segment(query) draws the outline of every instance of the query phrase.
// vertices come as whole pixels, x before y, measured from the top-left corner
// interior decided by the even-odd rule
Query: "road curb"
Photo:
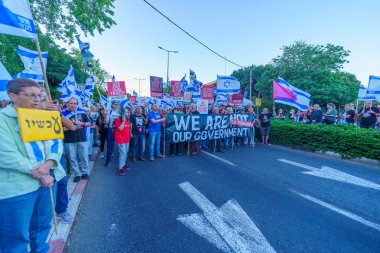
[[[62,253],[69,236],[72,227],[74,222],[85,190],[88,184],[89,180],[82,180],[78,183],[74,183],[71,176],[68,180],[67,185],[67,189],[69,197],[69,201],[68,208],[67,212],[74,217],[74,221],[69,224],[65,224],[58,220],[58,227],[57,225],[58,234],[55,233],[54,228],[54,224],[51,229],[47,240],[50,246],[49,253]],[[98,150],[97,148],[94,148],[95,157],[94,161],[89,161],[89,176],[91,173],[94,165],[97,158]]]
[[[371,159],[360,157],[362,158],[343,158],[341,154],[336,152],[328,151],[324,152],[322,151],[306,150],[302,148],[292,147],[278,144],[274,143],[273,145],[280,148],[289,149],[305,152],[309,153],[313,153],[334,158],[340,160],[353,162],[365,165],[371,166],[375,166],[380,167],[380,161],[378,160]]]

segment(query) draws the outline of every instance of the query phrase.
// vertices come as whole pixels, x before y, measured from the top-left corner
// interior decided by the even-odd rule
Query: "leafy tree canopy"
[[[74,36],[79,33],[79,29],[83,32],[86,37],[88,33],[93,36],[95,31],[101,34],[102,32],[116,24],[112,18],[114,14],[114,0],[30,0],[34,21],[39,25],[46,27],[46,34],[52,37],[63,41],[72,43],[74,40]]]
[[[329,103],[333,103],[337,105],[342,105],[346,103],[355,101],[360,83],[353,74],[342,71],[343,65],[348,62],[347,58],[351,52],[342,47],[330,44],[324,45],[314,45],[308,44],[302,41],[298,41],[293,44],[282,48],[283,53],[272,60],[272,62],[266,65],[252,66],[247,68],[243,68],[233,72],[232,75],[238,78],[247,91],[249,88],[249,71],[252,70],[253,74],[253,96],[261,95],[265,103],[269,104],[273,98],[273,87],[272,82],[280,76],[296,87],[311,93],[311,103],[318,103],[322,105]]]

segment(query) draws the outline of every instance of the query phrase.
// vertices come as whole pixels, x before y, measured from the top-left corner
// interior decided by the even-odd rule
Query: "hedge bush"
[[[271,142],[281,144],[289,145],[293,147],[309,149],[316,151],[320,151],[324,152],[329,151],[340,153],[345,158],[365,157],[366,158],[380,160],[380,131],[369,129],[362,129],[352,125],[305,125],[288,120],[271,120],[271,131],[270,136]]]

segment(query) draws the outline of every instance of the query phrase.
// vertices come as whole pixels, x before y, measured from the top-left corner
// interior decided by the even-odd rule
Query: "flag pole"
[[[50,101],[52,100],[50,90],[48,83],[47,77],[42,58],[41,49],[40,51],[40,46],[38,38],[35,41],[36,46],[38,53],[42,71],[43,72],[44,80],[45,87],[47,95]],[[49,188],[50,195],[50,199],[52,210],[54,225],[55,231],[58,236],[57,222],[57,219],[55,211],[54,199],[53,196],[52,187]]]
[[[43,62],[42,57],[40,46],[38,38],[35,41],[36,46],[38,53],[41,66],[42,72],[43,72],[45,88],[48,96],[51,101],[51,96],[50,89],[48,83],[46,72]]]
[[[48,96],[49,100],[51,100],[51,96],[50,89],[48,83],[46,72],[42,59],[42,58],[39,41],[38,39],[38,35],[37,35],[35,40],[36,48],[38,52],[40,62],[42,71],[44,76],[44,80],[46,92]],[[52,209],[53,219],[55,230],[56,234],[58,235],[57,223],[57,219],[56,217],[54,201],[53,196],[52,187],[49,188],[50,196],[50,200]],[[29,1],[28,2],[28,7],[30,14],[31,17],[32,15],[32,14]]]

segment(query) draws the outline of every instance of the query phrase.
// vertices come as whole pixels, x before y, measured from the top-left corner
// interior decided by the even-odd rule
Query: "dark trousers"
[[[115,140],[114,135],[112,129],[113,128],[109,128],[108,130],[107,143],[107,156],[106,161],[110,162],[111,158],[113,151]]]
[[[170,146],[169,151],[171,155],[178,155],[181,151],[181,143],[173,143],[175,144],[170,144]]]
[[[67,180],[66,176],[57,182],[56,199],[56,203],[55,210],[58,215],[67,211],[68,204],[69,202],[67,188]]]
[[[100,151],[103,152],[104,152],[104,149],[105,143],[108,137],[108,129],[102,129],[104,130],[100,131]]]

